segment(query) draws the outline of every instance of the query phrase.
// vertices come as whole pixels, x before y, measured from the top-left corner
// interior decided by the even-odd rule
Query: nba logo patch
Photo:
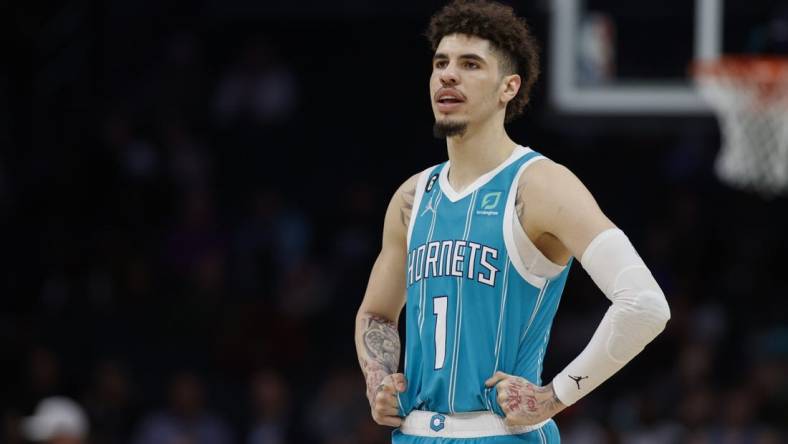
[[[493,190],[482,193],[476,211],[477,215],[495,216],[499,215],[499,209],[503,192],[496,190]]]
[[[445,416],[441,414],[436,414],[431,417],[430,422],[430,427],[433,431],[438,432],[442,430],[445,426]]]

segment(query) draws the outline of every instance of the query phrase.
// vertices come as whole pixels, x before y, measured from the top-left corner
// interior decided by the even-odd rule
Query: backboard
[[[635,114],[652,115],[708,114],[712,111],[696,91],[689,70],[692,61],[715,59],[728,52],[742,53],[758,51],[758,33],[781,31],[764,31],[779,9],[779,2],[768,0],[646,0],[636,2],[620,0],[552,0],[549,52],[549,86],[552,105],[561,112],[580,114]]]

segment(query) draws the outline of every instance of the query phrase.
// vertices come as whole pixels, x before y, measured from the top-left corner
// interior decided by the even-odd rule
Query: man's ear
[[[521,86],[522,78],[517,74],[512,74],[503,77],[502,82],[502,86],[501,93],[499,98],[503,103],[507,103],[513,99],[517,94]]]

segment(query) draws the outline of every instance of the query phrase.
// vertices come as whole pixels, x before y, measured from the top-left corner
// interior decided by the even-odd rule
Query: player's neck
[[[472,183],[479,177],[495,168],[506,160],[510,156],[517,145],[507,135],[502,123],[490,122],[491,124],[474,127],[470,126],[462,136],[455,136],[447,138],[448,155],[450,162],[448,176],[449,182],[456,191],[460,191]]]

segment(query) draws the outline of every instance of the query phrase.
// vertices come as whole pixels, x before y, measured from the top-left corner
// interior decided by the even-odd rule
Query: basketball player
[[[446,138],[449,161],[429,168],[405,181],[392,197],[384,221],[382,249],[372,269],[368,287],[357,315],[355,340],[374,421],[397,428],[392,435],[394,443],[507,442],[558,443],[560,439],[553,416],[594,389],[639,353],[664,327],[671,314],[662,291],[624,233],[604,215],[587,189],[568,169],[509,139],[503,125],[521,112],[539,72],[537,49],[524,21],[516,17],[510,7],[483,1],[455,1],[433,16],[427,34],[434,50],[430,90],[436,137]],[[576,258],[612,304],[583,352],[544,386],[540,372],[551,326],[572,260]],[[398,373],[400,346],[397,324],[402,307],[407,305],[404,374]]]

